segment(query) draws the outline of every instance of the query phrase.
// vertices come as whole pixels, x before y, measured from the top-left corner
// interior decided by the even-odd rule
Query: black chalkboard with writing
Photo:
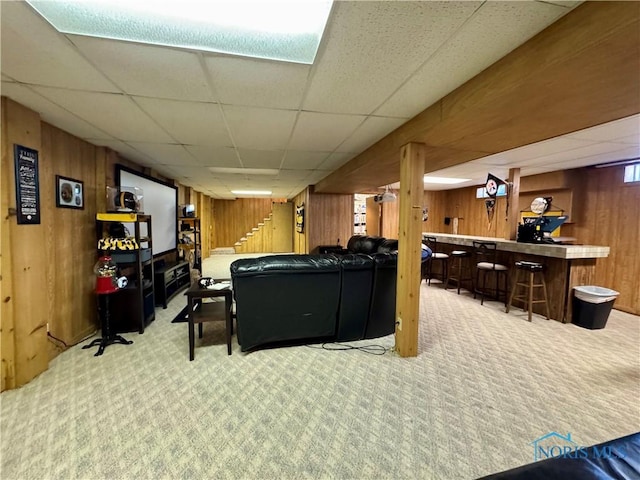
[[[16,198],[17,224],[40,224],[39,180],[38,179],[38,152],[23,146],[15,144],[14,149],[15,174],[16,188]]]

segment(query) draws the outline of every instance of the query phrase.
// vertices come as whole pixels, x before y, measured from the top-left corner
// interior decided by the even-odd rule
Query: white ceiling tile
[[[371,113],[420,67],[422,63],[438,49],[474,11],[482,2],[336,2],[319,53],[319,59],[304,104],[304,109],[316,111],[367,114]]]
[[[124,141],[158,142],[159,143],[172,141],[171,137],[140,110],[138,106],[129,98],[120,94],[99,93],[67,90],[45,87],[33,87],[35,91],[39,93],[58,105],[77,114],[80,118],[111,135]]]
[[[360,153],[397,128],[406,122],[406,119],[383,117],[370,116],[356,129],[350,137],[337,148],[337,151],[344,152]]]
[[[314,171],[310,170],[297,169],[295,170],[281,169],[277,177],[280,180],[287,180],[300,181],[305,179]]]
[[[217,56],[205,55],[205,64],[211,76],[217,94],[221,103],[227,104],[286,109],[296,109],[300,108],[310,68],[308,65],[226,56]]]
[[[243,166],[240,163],[235,149],[231,147],[216,147],[192,145],[184,146],[197,160],[201,164],[205,166],[228,167],[239,168]]]
[[[522,165],[540,166],[543,165],[548,166],[555,170],[562,169],[564,164],[568,162],[586,158],[590,158],[595,162],[599,156],[606,154],[613,154],[615,157],[619,151],[637,151],[636,147],[623,144],[601,143],[595,143],[580,148],[552,153],[532,159],[522,163]]]
[[[350,153],[333,153],[321,164],[317,168],[321,170],[328,170],[332,171],[338,168],[344,164],[351,159],[354,155]]]
[[[2,1],[2,27],[0,31],[0,43],[3,72],[18,81],[26,83],[74,89],[92,89],[107,92],[118,92],[117,88],[78,53],[65,36],[58,32],[25,2]]]
[[[639,134],[625,136],[620,138],[613,138],[612,141],[613,143],[639,145],[640,143],[640,133],[638,133]]]
[[[301,112],[298,118],[290,144],[289,148],[294,150],[325,151],[333,151],[364,121],[365,117],[356,115],[345,115],[329,114],[310,112]]]
[[[404,85],[374,113],[391,116],[414,116],[466,82],[545,28],[551,23],[569,11],[567,8],[542,2],[520,2],[485,2],[461,28],[454,32],[451,39],[430,57],[424,56],[425,63],[408,82]]]
[[[161,144],[138,142],[127,142],[134,148],[142,152],[146,155],[153,159],[155,163],[163,165],[184,166],[190,165],[194,166],[199,164],[197,160],[181,145],[171,144]]]
[[[610,141],[617,138],[631,136],[640,137],[640,115],[632,115],[632,116],[617,120],[566,135],[570,138],[583,139],[598,142]]]
[[[223,110],[236,146],[240,148],[271,150],[285,149],[298,113],[294,111],[232,106],[224,105]]]
[[[175,142],[187,145],[232,146],[232,141],[229,135],[219,104],[213,103],[180,101],[139,97],[133,97],[134,101],[152,118],[167,131],[171,132]]]
[[[128,144],[118,140],[98,139],[87,139],[95,145],[107,147],[116,152],[121,156],[127,159],[143,166],[150,166],[155,164],[155,160]]]
[[[312,152],[288,150],[286,154],[285,158],[282,164],[282,168],[287,169],[299,169],[312,170],[318,168],[330,154],[330,152]]]
[[[147,96],[171,99],[212,102],[216,100],[212,95],[196,53],[181,50],[121,41],[69,35],[70,39],[84,55],[92,59],[93,64],[125,92],[131,95]]]
[[[512,165],[514,166],[523,165],[530,161],[535,161],[539,158],[549,154],[551,152],[566,152],[585,147],[593,143],[584,139],[581,140],[568,137],[558,137],[539,142],[492,155],[474,161],[481,164],[504,165]]]
[[[2,95],[6,96],[40,114],[42,120],[80,138],[85,139],[89,138],[98,139],[114,139],[111,135],[99,129],[52,102],[35,91],[30,87],[21,84],[2,82]]]
[[[243,166],[247,168],[279,169],[284,155],[284,151],[253,150],[240,148],[238,150]]]

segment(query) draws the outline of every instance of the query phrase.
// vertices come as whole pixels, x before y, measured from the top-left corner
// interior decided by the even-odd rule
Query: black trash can
[[[572,315],[572,323],[584,328],[591,329],[604,329],[616,298],[619,292],[607,288],[595,286],[576,286],[574,289],[574,294],[572,306],[573,310]]]

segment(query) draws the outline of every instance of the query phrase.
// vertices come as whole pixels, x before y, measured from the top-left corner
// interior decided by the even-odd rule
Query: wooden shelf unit
[[[167,303],[177,294],[186,287],[190,286],[190,270],[189,263],[185,261],[178,261],[177,263],[171,264],[155,269],[155,297],[156,305],[162,305],[165,310],[167,307]]]
[[[152,254],[151,223],[151,216],[139,214],[98,213],[96,217],[96,230],[98,239],[103,238],[111,223],[120,223],[133,225],[133,236],[139,248],[135,250],[105,250],[117,265],[123,275],[127,276],[129,282],[127,287],[112,294],[111,303],[111,315],[115,332],[120,333],[136,331],[143,334],[145,329],[155,318],[154,275],[154,267]],[[143,236],[141,225],[145,226],[146,232]]]
[[[193,252],[193,263],[192,268],[201,271],[202,252],[201,237],[201,223],[199,217],[179,217],[179,229],[180,227],[178,248],[179,250],[179,256],[183,259],[187,259],[187,252]],[[188,225],[188,229],[182,230]]]

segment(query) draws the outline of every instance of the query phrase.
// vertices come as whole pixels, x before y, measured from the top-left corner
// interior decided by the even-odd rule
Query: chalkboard
[[[38,152],[20,145],[14,144],[15,179],[16,183],[16,194],[17,224],[40,224],[39,182],[38,177]]]

